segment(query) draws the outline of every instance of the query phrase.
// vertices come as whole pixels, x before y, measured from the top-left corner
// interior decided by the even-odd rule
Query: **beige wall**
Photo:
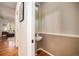
[[[77,44],[77,42],[78,38],[74,38],[68,37],[58,36],[46,34],[40,34],[43,36],[43,40],[40,41],[40,47],[38,48],[42,48],[51,53],[54,55],[59,56],[69,56],[78,55]]]
[[[78,40],[78,56],[79,54],[79,38]]]
[[[41,2],[40,11],[40,15],[39,28],[39,32],[51,33],[55,33],[66,34],[79,35],[79,25],[78,27],[79,23],[79,16],[78,18],[79,12],[79,3],[67,2],[62,2],[58,3],[56,2],[52,2],[50,3],[44,3],[42,4]],[[69,55],[67,56],[74,55],[79,55],[79,38],[66,37],[62,36],[58,36],[47,34],[42,34],[43,36],[43,40],[40,41],[40,47],[55,55],[62,55],[66,56]]]
[[[77,50],[78,52],[77,53],[79,57],[79,38],[77,41]]]
[[[78,12],[78,16],[77,23],[77,32],[78,30],[77,34],[79,35],[79,12]],[[79,54],[79,38],[77,41],[78,46],[77,44],[78,48],[78,56]],[[79,11],[79,2],[78,4],[78,11]]]
[[[58,2],[60,3],[55,2],[51,2],[49,3],[41,3],[40,10],[40,16],[41,14],[40,18],[41,16],[39,23],[39,32],[43,32],[56,33],[70,34],[75,34],[76,36],[77,32],[77,25],[76,27],[77,23],[77,16],[78,10],[77,5],[78,3],[73,2],[75,3],[69,2]]]

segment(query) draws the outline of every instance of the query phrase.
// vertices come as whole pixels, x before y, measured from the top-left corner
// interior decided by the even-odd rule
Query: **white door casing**
[[[19,22],[19,18],[18,15],[20,14],[16,15],[16,45],[18,48],[19,49],[18,54],[20,56],[34,56],[35,54],[35,27],[34,29],[35,25],[35,3],[33,2],[24,2],[24,21],[23,22]],[[19,13],[19,10],[18,10],[21,2],[18,2],[16,8],[16,13]],[[33,44],[32,42],[33,40]]]

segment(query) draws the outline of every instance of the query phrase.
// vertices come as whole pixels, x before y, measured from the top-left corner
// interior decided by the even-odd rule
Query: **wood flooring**
[[[41,50],[38,50],[37,52],[37,56],[50,56],[50,55]]]
[[[15,47],[15,44],[14,39],[10,38],[8,39],[4,39],[0,38],[0,56],[18,56],[18,48]]]
[[[19,48],[15,47],[15,42],[14,38],[12,38],[4,39],[0,38],[0,56],[18,56],[18,49]],[[36,52],[37,56],[50,56],[48,54],[41,50],[39,50]]]

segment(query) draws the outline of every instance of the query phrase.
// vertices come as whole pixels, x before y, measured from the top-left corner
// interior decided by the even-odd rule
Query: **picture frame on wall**
[[[19,7],[19,22],[25,21],[24,20],[24,2],[21,2],[20,6]]]

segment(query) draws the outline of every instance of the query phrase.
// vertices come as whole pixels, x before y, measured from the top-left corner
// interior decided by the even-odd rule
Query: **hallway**
[[[15,38],[2,39],[0,37],[0,56],[17,56],[18,54],[18,48],[15,47],[15,43],[13,39]]]

